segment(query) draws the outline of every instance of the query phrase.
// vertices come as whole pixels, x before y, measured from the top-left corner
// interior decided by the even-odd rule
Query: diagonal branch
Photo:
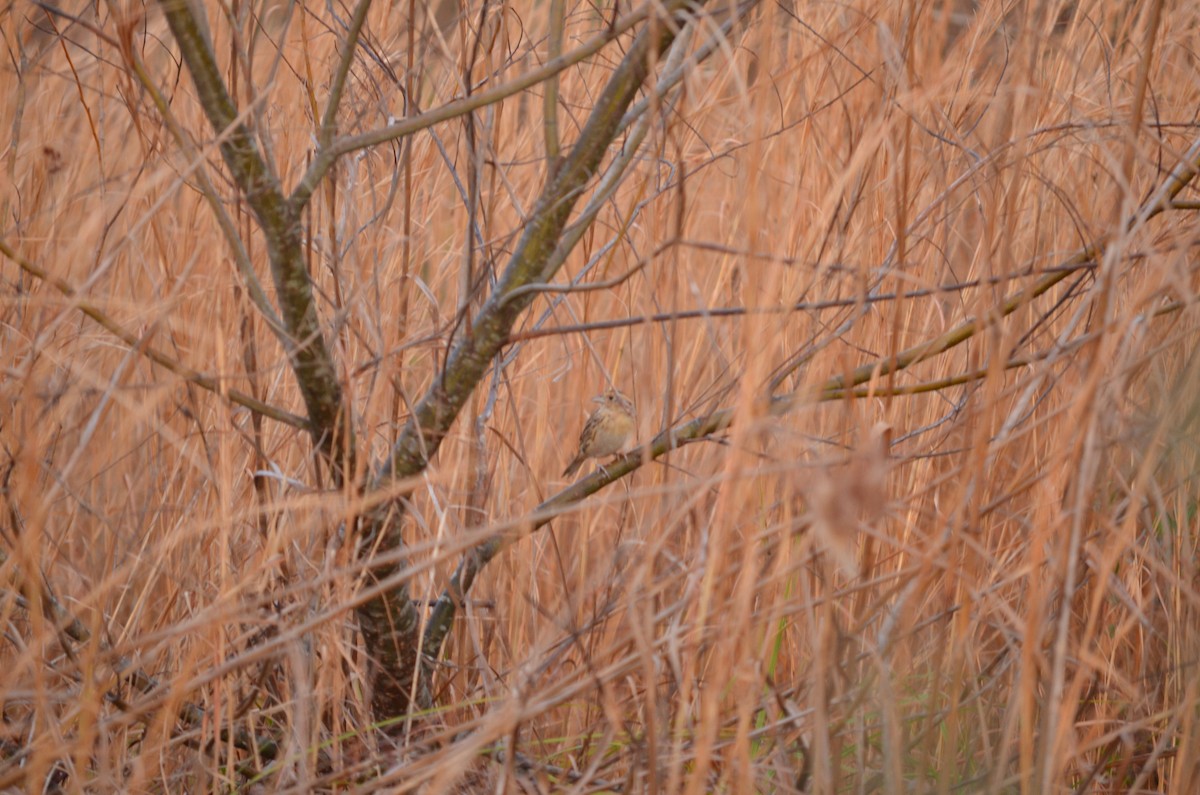
[[[455,344],[442,371],[417,405],[386,461],[374,472],[366,486],[368,492],[380,492],[425,470],[494,357],[501,351],[515,322],[536,297],[528,292],[510,299],[510,295],[526,285],[543,283],[552,278],[562,260],[555,256],[575,204],[605,158],[626,112],[645,82],[656,58],[670,45],[687,18],[685,1],[673,0],[662,5],[663,16],[653,17],[634,39],[600,95],[573,148],[549,180],[499,282],[472,325]],[[429,697],[419,661],[420,619],[403,585],[359,606],[356,611],[368,650],[376,662],[373,702],[376,720],[406,713],[415,700],[419,706]],[[370,568],[376,581],[390,578],[400,567],[402,505],[396,500],[384,500],[360,518],[365,545],[383,559]]]
[[[532,87],[597,53],[608,44],[630,30],[649,16],[656,4],[648,2],[640,8],[606,28],[605,32],[566,54],[552,59],[507,83],[445,104],[416,116],[403,119],[385,127],[356,135],[333,139],[329,146],[320,149],[288,200],[296,212],[305,206],[327,172],[342,155],[406,137],[435,125],[475,111]]]
[[[555,272],[546,266],[555,253],[573,207],[608,150],[622,116],[648,75],[651,56],[660,52],[674,39],[676,22],[655,19],[639,34],[597,101],[596,106],[574,147],[550,184],[545,189],[497,287],[480,312],[474,324],[452,350],[447,365],[416,408],[389,457],[369,484],[371,491],[385,487],[391,480],[409,477],[424,470],[491,360],[506,342],[512,326],[536,296],[527,293],[512,295],[525,286],[547,282]],[[676,14],[685,3],[676,1],[668,6]]]
[[[359,0],[352,17],[344,44],[345,49],[337,66],[326,107],[318,133],[318,144],[323,149],[328,148],[336,131],[336,118],[345,85],[354,57],[362,27],[371,4],[371,0]]]
[[[561,152],[558,118],[559,86],[559,75],[556,74],[545,81],[543,101],[543,132],[545,143],[545,153],[552,172]],[[550,0],[548,29],[548,59],[552,61],[561,58],[564,22],[564,8],[565,0]]]
[[[878,376],[884,376],[926,360],[955,347],[975,335],[986,321],[972,317],[938,337],[857,368],[847,376],[834,377],[822,388],[821,392],[841,390],[864,383]],[[1086,246],[1058,267],[1041,277],[1031,285],[1006,298],[994,311],[994,318],[1006,317],[1046,292],[1080,268],[1098,263],[1115,235],[1111,234]],[[1172,199],[1200,172],[1200,138],[1191,145],[1180,164],[1150,197],[1123,224],[1118,234],[1127,234],[1170,207]],[[796,398],[783,396],[782,401],[789,407],[795,404]]]
[[[422,645],[435,655],[450,628],[454,616],[482,568],[520,535],[537,530],[601,489],[675,449],[701,441],[732,426],[737,416],[733,407],[721,409],[662,432],[644,446],[608,464],[541,503],[528,516],[479,544],[463,557],[428,619]],[[821,385],[770,399],[765,413],[778,417],[800,406],[849,397],[880,396],[917,393],[965,383],[987,376],[987,368],[940,382],[905,388],[873,389],[862,393],[855,387],[929,359],[953,348],[976,335],[983,325],[979,319],[971,318],[936,338],[866,364],[845,375],[834,376]],[[1088,245],[1030,285],[1007,297],[993,312],[992,319],[1004,318],[1042,295],[1071,274],[1094,266],[1101,259],[1111,236]],[[1200,172],[1200,138],[1191,145],[1179,164],[1148,200],[1125,222],[1120,232],[1128,233],[1175,204],[1174,199]],[[1017,357],[1004,364],[1005,369],[1029,365],[1034,359]]]
[[[269,300],[254,270],[247,250],[207,173],[204,156],[193,147],[179,122],[175,117],[167,100],[149,74],[137,48],[123,38],[121,50],[131,70],[151,99],[172,136],[191,165],[202,196],[208,204],[229,247],[236,266],[240,273],[251,300],[286,350],[291,346],[291,339]]]
[[[331,463],[337,482],[341,482],[342,466],[353,467],[353,443],[341,420],[345,409],[337,373],[317,316],[310,279],[304,264],[299,211],[284,197],[277,176],[259,150],[251,131],[239,118],[238,111],[222,79],[210,43],[187,0],[160,0],[161,6],[194,83],[200,104],[216,133],[225,135],[219,146],[224,159],[263,232],[282,317],[295,346],[287,352],[308,412],[314,444]]]
[[[50,274],[18,254],[4,241],[0,239],[0,251],[28,274],[51,285],[74,304],[82,313],[121,340],[131,349],[139,352],[147,358],[195,385],[222,396],[263,416],[297,428],[308,430],[311,426],[306,419],[261,401],[238,390],[226,388],[219,379],[204,375],[149,346],[146,339],[128,330],[81,294],[67,282]]]

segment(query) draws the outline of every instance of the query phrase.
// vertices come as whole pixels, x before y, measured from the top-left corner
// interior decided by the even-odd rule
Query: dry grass
[[[641,438],[723,406],[739,412],[728,432],[650,463],[508,548],[483,572],[443,651],[436,714],[414,717],[394,749],[370,730],[367,665],[352,621],[362,570],[336,529],[353,502],[329,490],[304,433],[250,413],[157,367],[81,314],[74,302],[4,260],[0,440],[3,444],[2,687],[7,742],[0,782],[32,791],[195,791],[420,788],[426,791],[827,792],[1193,792],[1200,784],[1197,591],[1196,211],[1171,210],[1127,232],[1122,225],[1197,137],[1199,9],[1168,1],[1155,29],[1151,2],[881,4],[857,2],[763,5],[720,54],[693,70],[647,143],[646,156],[558,278],[613,279],[675,235],[681,240],[614,289],[539,297],[519,330],[727,307],[748,310],[528,338],[482,386],[415,493],[407,529],[413,595],[435,600],[463,551],[557,492],[591,396],[613,383],[636,401]],[[110,42],[22,4],[4,10],[2,240],[171,357],[290,412],[304,411],[280,347],[250,302],[186,157]],[[435,370],[473,282],[502,267],[546,174],[539,88],[411,139],[344,158],[310,210],[311,268],[364,448],[378,462]],[[251,62],[225,73],[270,133],[270,150],[287,186],[302,174],[337,51],[327,8],[297,10],[277,59],[282,8],[268,3]],[[156,9],[80,6],[82,17],[115,39],[124,28],[196,142],[266,281],[263,243],[234,195]],[[370,130],[405,112],[400,86],[409,59],[407,5],[378,5],[348,91],[343,131]],[[780,366],[805,358],[778,391],[800,390],[943,333],[972,315],[985,321],[966,344],[868,386],[869,394],[768,415],[756,401]],[[536,64],[546,26],[544,5],[516,1],[491,8],[473,79],[503,82]],[[416,43],[414,101],[425,110],[460,94],[464,25],[427,23]],[[619,53],[613,47],[563,75],[561,124],[568,143]],[[1105,256],[1002,319],[1002,300],[1105,235]],[[609,12],[568,3],[567,49],[597,31]],[[84,625],[88,641],[68,640],[42,608],[50,592]],[[238,749],[234,729],[279,742],[274,761]],[[979,377],[919,395],[886,392],[979,371]],[[217,53],[228,59],[231,25],[210,7]],[[143,669],[161,685],[141,694],[116,671]],[[477,177],[476,238],[462,191]],[[796,302],[844,304],[792,311]]]

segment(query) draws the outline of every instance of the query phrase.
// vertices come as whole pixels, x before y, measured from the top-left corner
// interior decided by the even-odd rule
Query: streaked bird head
[[[633,406],[627,397],[615,389],[609,389],[592,399],[593,401],[605,406],[622,409],[632,415],[634,413]]]

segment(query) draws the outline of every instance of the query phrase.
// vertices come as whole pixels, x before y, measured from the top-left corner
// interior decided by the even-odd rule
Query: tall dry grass
[[[284,355],[247,293],[196,181],[198,162],[179,147],[119,54],[122,40],[136,48],[202,157],[266,282],[262,242],[224,173],[160,13],[152,6],[79,5],[77,23],[27,4],[4,9],[2,240],[18,254],[79,291],[73,299],[3,260],[2,406],[4,786],[36,791],[293,791],[322,790],[728,792],[1193,792],[1200,784],[1197,592],[1196,207],[1186,205],[1125,226],[1197,138],[1199,12],[1191,3],[1041,2],[765,4],[668,99],[638,165],[557,279],[614,280],[669,240],[679,239],[614,288],[540,297],[412,496],[406,529],[412,595],[433,601],[465,551],[504,528],[518,537],[480,576],[450,634],[435,675],[437,711],[409,716],[396,746],[373,731],[366,660],[352,620],[363,569],[339,527],[353,505],[315,465],[308,435],[250,412],[159,367],[79,311],[84,299],[175,360],[285,410],[304,411]],[[369,464],[380,460],[446,354],[447,340],[505,260],[547,174],[539,88],[409,138],[346,157],[320,188],[305,223],[320,308]],[[509,80],[545,58],[545,4],[508,2],[457,16],[449,2],[410,25],[408,3],[373,8],[349,86],[341,130],[363,131],[461,95],[466,72],[480,87]],[[305,169],[348,8],[209,5],[214,43],[239,102],[269,134],[269,152],[289,187]],[[725,432],[649,463],[534,533],[520,532],[532,507],[559,490],[590,396],[613,383],[636,401],[641,441],[681,421],[732,406],[737,420]],[[974,316],[981,322],[964,344],[835,399],[769,413],[759,398],[805,390],[946,332]],[[562,75],[560,122],[567,145],[620,52],[614,46]],[[1102,254],[1005,317],[1002,302],[1098,240]],[[568,3],[566,50],[603,28],[612,8]],[[541,335],[538,330],[611,320],[628,324]],[[247,751],[246,736],[278,743]]]

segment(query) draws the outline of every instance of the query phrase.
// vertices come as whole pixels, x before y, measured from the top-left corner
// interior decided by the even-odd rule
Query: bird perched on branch
[[[587,458],[600,458],[617,454],[624,446],[634,430],[635,422],[633,406],[627,398],[615,389],[610,389],[592,400],[601,404],[587,420],[580,438],[579,451],[564,471],[563,476],[569,477],[575,473]]]

